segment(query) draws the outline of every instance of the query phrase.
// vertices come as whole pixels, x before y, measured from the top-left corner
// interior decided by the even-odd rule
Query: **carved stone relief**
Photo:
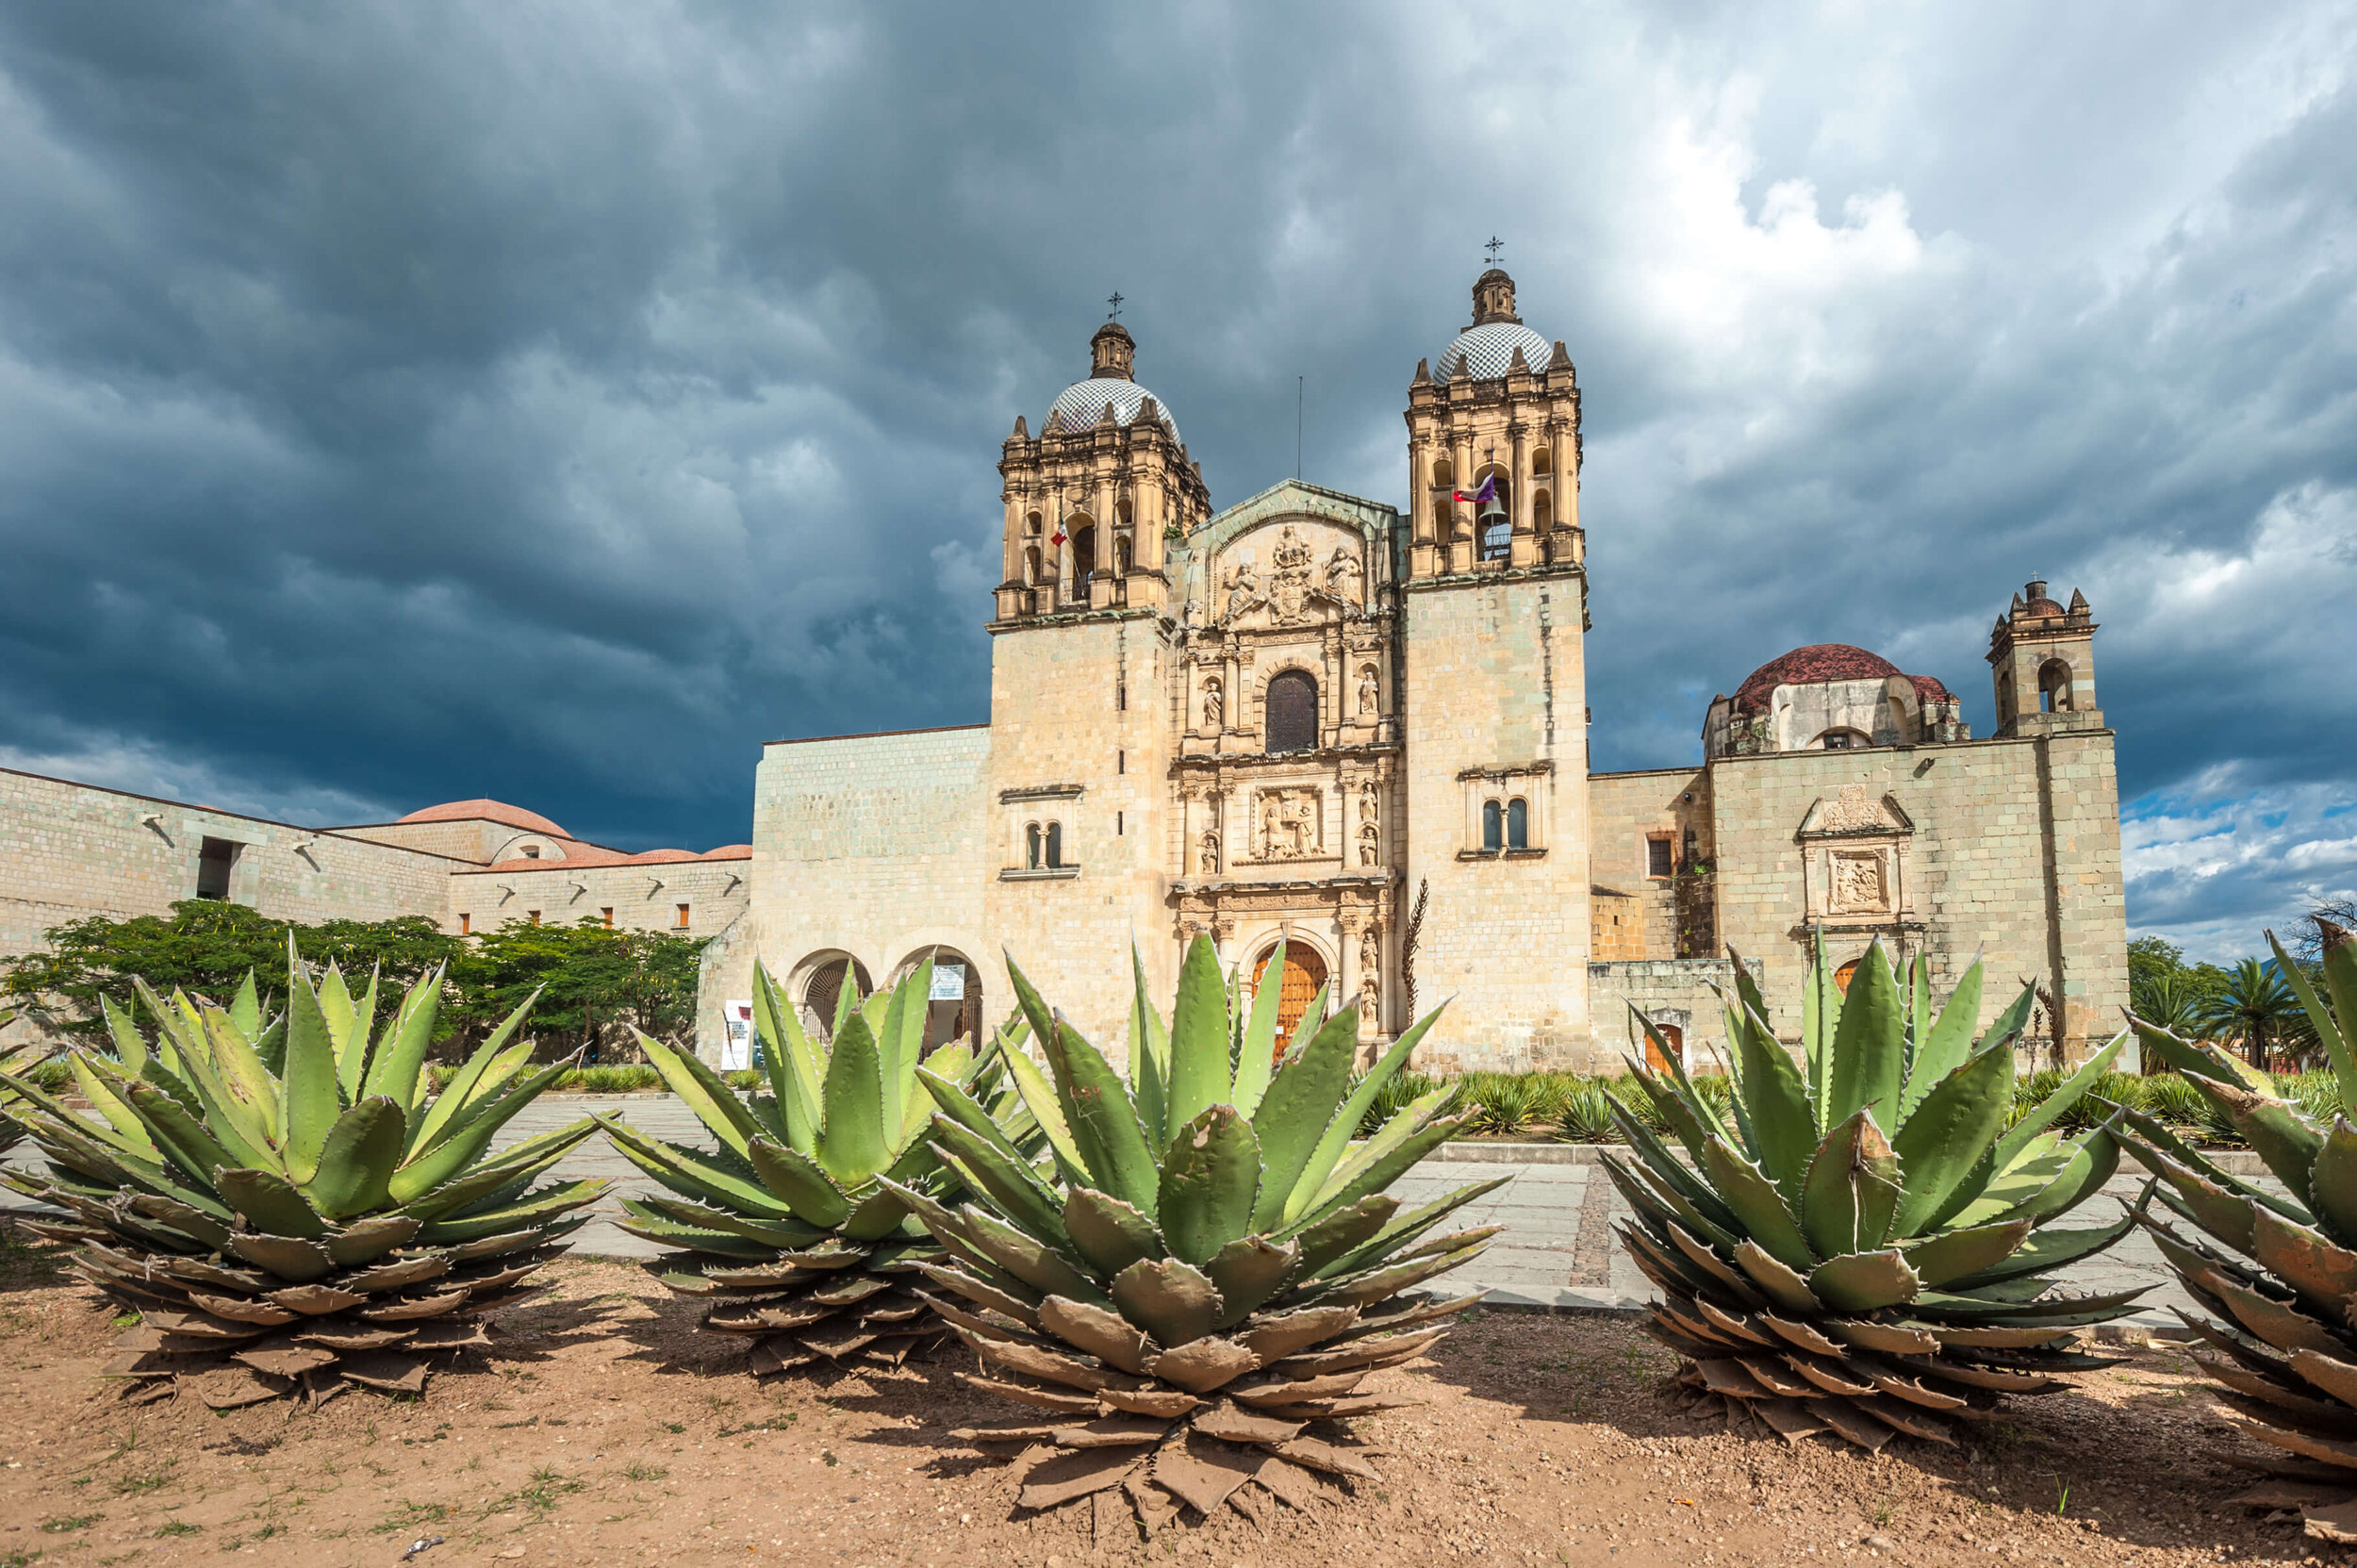
[[[1361,666],[1358,689],[1358,712],[1362,716],[1374,716],[1380,712],[1380,690],[1376,668],[1373,664]]]
[[[1204,728],[1215,732],[1222,728],[1224,718],[1224,697],[1221,681],[1214,675],[1205,680],[1202,696],[1202,721]]]
[[[1830,907],[1836,914],[1885,913],[1890,907],[1886,858],[1880,850],[1835,850],[1829,857],[1830,883],[1829,891]]]
[[[1220,839],[1216,831],[1205,830],[1200,838],[1199,863],[1201,874],[1208,876],[1217,874],[1220,864]]]
[[[1255,817],[1260,859],[1270,860],[1318,858],[1324,853],[1322,791],[1312,786],[1261,790],[1258,793]]]

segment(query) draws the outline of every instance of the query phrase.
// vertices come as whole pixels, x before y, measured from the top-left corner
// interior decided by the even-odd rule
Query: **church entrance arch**
[[[1293,938],[1285,942],[1285,960],[1279,995],[1276,1049],[1280,1052],[1289,1047],[1294,1031],[1307,1012],[1319,988],[1327,983],[1329,972],[1324,958],[1314,949]],[[1275,954],[1275,943],[1257,959],[1253,972],[1253,982],[1256,992]]]
[[[929,956],[933,966],[919,1055],[924,1055],[962,1038],[979,1047],[982,1026],[982,992],[980,968],[959,950],[944,946],[936,946],[913,952],[896,971],[896,981],[906,978]]]
[[[813,1037],[832,1040],[833,1026],[847,967],[862,999],[872,990],[872,982],[865,966],[849,953],[835,949],[812,954],[796,966],[800,976],[799,990],[803,1027]]]

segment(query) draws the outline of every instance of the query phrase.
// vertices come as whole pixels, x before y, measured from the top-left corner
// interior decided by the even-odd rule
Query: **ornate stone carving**
[[[1878,830],[1888,826],[1880,802],[1871,798],[1863,784],[1852,784],[1843,787],[1836,799],[1825,807],[1815,825],[1821,832],[1831,833]]]
[[[1204,876],[1216,875],[1219,869],[1220,849],[1219,835],[1215,831],[1206,830],[1200,837],[1200,871]]]
[[[1837,850],[1830,855],[1830,907],[1836,914],[1880,913],[1889,909],[1889,896],[1885,856],[1878,850]]]
[[[1286,525],[1273,552],[1273,570],[1267,596],[1273,623],[1293,624],[1304,620],[1313,587],[1311,569],[1313,553],[1310,546],[1299,539],[1294,527]]]
[[[1216,733],[1222,728],[1224,719],[1224,696],[1221,680],[1213,675],[1204,682],[1202,699],[1202,721],[1205,728]]]
[[[1360,784],[1359,794],[1359,817],[1361,822],[1372,822],[1377,819],[1379,813],[1379,794],[1377,783],[1373,779],[1367,779]]]
[[[1260,858],[1266,860],[1286,860],[1320,857],[1323,852],[1323,827],[1322,792],[1313,786],[1262,790],[1259,793],[1256,815]]]
[[[1358,691],[1358,712],[1363,716],[1373,716],[1380,712],[1380,689],[1376,668],[1371,664],[1360,667]]]
[[[1363,606],[1364,569],[1357,547],[1346,544],[1337,546],[1326,565],[1326,584],[1327,592],[1348,610],[1358,610]]]
[[[1358,834],[1359,842],[1360,863],[1362,867],[1373,867],[1378,864],[1378,832],[1375,822],[1368,821],[1361,824]]]
[[[1230,569],[1224,581],[1226,606],[1221,621],[1231,621],[1263,602],[1253,568],[1249,562],[1239,562]]]
[[[1362,936],[1360,952],[1360,990],[1362,1008],[1368,1019],[1374,1020],[1379,1017],[1381,947],[1378,929],[1371,925]]]

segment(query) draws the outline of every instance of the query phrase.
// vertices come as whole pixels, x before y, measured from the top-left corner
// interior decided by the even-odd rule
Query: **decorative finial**
[[[1489,253],[1490,261],[1492,266],[1496,265],[1498,252],[1502,249],[1503,241],[1493,235],[1492,237],[1482,248]]]
[[[1120,308],[1124,301],[1124,296],[1117,290],[1109,296],[1107,302],[1111,307],[1108,320],[1117,320],[1120,313]]]

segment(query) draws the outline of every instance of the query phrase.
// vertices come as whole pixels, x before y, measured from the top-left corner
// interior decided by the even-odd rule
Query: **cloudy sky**
[[[1307,477],[1404,505],[1402,401],[1413,366],[1462,325],[1482,239],[1501,236],[1527,322],[1570,344],[1585,391],[1598,767],[1691,761],[1706,700],[1790,645],[1850,640],[1947,681],[1988,726],[1987,624],[2034,569],[2095,604],[2102,704],[2119,734],[2133,924],[2220,955],[2357,875],[2357,15],[2349,5],[1421,5],[983,8],[627,4],[116,5],[0,8],[0,763],[308,821],[347,822],[489,793],[616,846],[709,845],[745,837],[758,743],[773,737],[983,718],[999,439],[1086,369],[1085,340],[1118,288],[1144,381],[1176,411],[1221,505],[1290,472],[1295,375],[1308,378]]]

